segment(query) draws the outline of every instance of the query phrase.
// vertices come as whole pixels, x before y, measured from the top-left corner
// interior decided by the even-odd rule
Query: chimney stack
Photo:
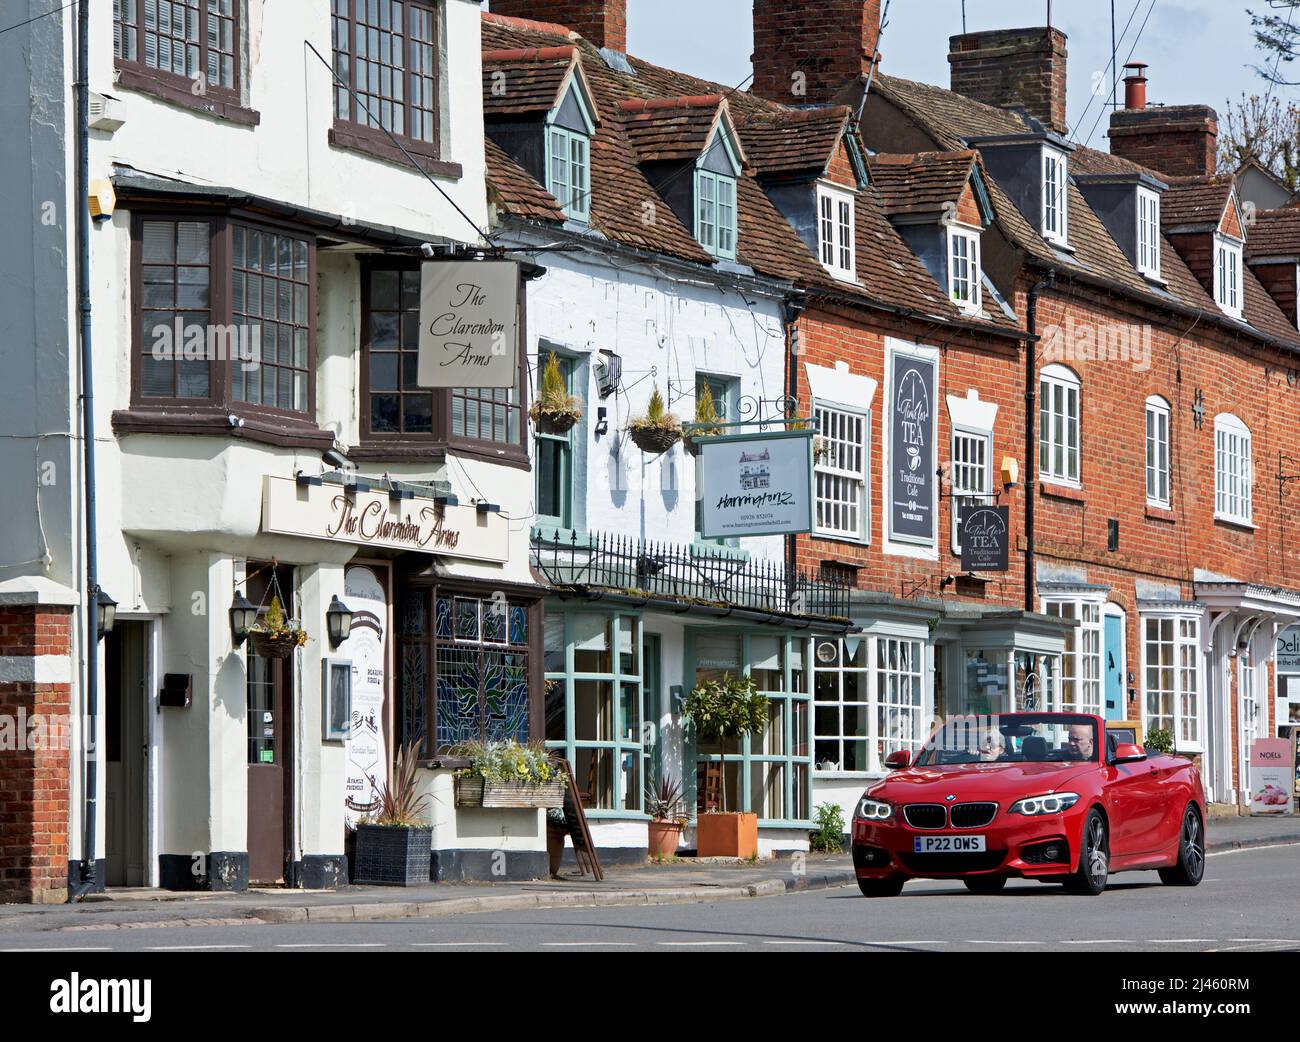
[[[867,77],[880,36],[881,0],[754,0],[753,15],[754,48],[752,57],[754,74],[751,90],[755,95],[788,105],[827,105],[848,100],[848,88]]]
[[[1054,27],[1032,27],[962,34],[950,37],[951,90],[973,99],[1000,108],[1021,107],[1045,126],[1060,134],[1066,133],[1066,74],[1067,62],[1066,35]]]
[[[599,48],[605,48],[622,53],[627,52],[627,0],[490,0],[490,11],[495,14],[560,24],[579,33],[584,39]]]
[[[1195,104],[1187,105],[1146,107],[1146,66],[1141,63],[1131,63],[1124,68],[1136,70],[1125,78],[1125,109],[1111,113],[1109,135],[1111,153],[1152,169],[1166,176],[1201,176],[1214,174],[1216,167],[1217,137],[1217,113],[1210,106]]]

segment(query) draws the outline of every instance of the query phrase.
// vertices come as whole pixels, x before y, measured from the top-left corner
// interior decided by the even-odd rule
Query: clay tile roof
[[[1161,223],[1166,231],[1188,226],[1206,225],[1217,228],[1231,197],[1234,180],[1231,174],[1213,176],[1177,177],[1168,178],[1169,188],[1163,194],[1161,205]]]
[[[826,170],[846,130],[851,113],[847,105],[806,110],[761,111],[748,114],[740,124],[738,130],[751,165],[759,177],[805,174],[820,174]]]
[[[485,118],[550,112],[555,107],[572,68],[577,64],[577,49],[570,46],[518,48],[490,50],[483,52],[483,105]]]
[[[908,214],[922,214],[942,211],[946,203],[956,203],[971,175],[976,156],[973,150],[958,150],[949,152],[929,152],[910,154],[895,154],[881,153],[868,157],[867,162],[872,183],[879,193],[887,215],[891,217]]]
[[[914,115],[933,132],[941,149],[959,149],[967,139],[1029,133],[1035,130],[1017,113],[985,104],[940,87],[877,73],[872,88]]]
[[[548,192],[489,137],[485,145],[489,191],[496,205],[519,217],[558,222],[564,221],[564,215],[556,199]]]
[[[1253,224],[1249,227],[1246,242],[1246,252],[1248,257],[1300,256],[1300,209],[1288,208],[1256,211]]]
[[[641,162],[696,159],[704,152],[715,124],[726,110],[724,99],[720,93],[709,94],[660,98],[637,98],[620,100],[618,107],[623,119],[624,132]]]

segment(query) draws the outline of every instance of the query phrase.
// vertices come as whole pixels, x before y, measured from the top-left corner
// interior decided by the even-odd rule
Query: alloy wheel
[[[1095,817],[1090,821],[1085,842],[1085,853],[1088,874],[1093,881],[1098,884],[1104,883],[1108,875],[1108,860],[1105,848],[1105,832],[1103,823],[1099,817]]]
[[[1195,811],[1189,808],[1185,815],[1181,838],[1183,857],[1188,875],[1195,879],[1199,879],[1204,869],[1204,849],[1199,818]]]

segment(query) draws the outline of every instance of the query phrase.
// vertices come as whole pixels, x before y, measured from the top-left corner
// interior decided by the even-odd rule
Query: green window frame
[[[718,174],[697,168],[695,190],[695,237],[705,250],[716,257],[735,260],[736,256],[737,222],[736,193],[736,178],[723,174]]]
[[[572,528],[574,523],[574,431],[580,428],[576,426],[563,434],[552,434],[537,430],[534,463],[537,525],[565,529]],[[569,394],[574,394],[575,359],[557,353],[557,359]],[[540,359],[537,368],[537,393],[540,394],[544,364]]]
[[[740,672],[755,679],[757,690],[769,699],[768,725],[762,734],[746,738],[726,749],[724,771],[739,770],[736,781],[728,791],[727,809],[756,813],[760,827],[810,827],[813,765],[811,668],[812,640],[808,637],[742,631],[734,634],[740,641]],[[695,762],[697,772],[706,765],[723,759],[717,747],[702,749],[692,729],[684,762]],[[711,675],[720,676],[724,670],[699,668],[698,632],[691,635],[690,657],[697,682]],[[697,812],[699,796],[697,779],[695,796]],[[726,636],[710,631],[709,637]]]
[[[638,613],[548,609],[545,624],[545,747],[561,752],[570,762],[586,813],[591,817],[623,818],[644,816],[645,759],[650,729],[646,727],[642,618]]]
[[[568,218],[585,223],[590,219],[590,140],[588,136],[554,125],[547,127],[547,188],[560,204]]]
[[[696,379],[696,393],[697,397],[707,384],[713,398],[715,411],[722,422],[734,422],[737,408],[738,379],[698,373]],[[695,498],[693,540],[696,544],[726,547],[739,547],[739,539],[720,537],[706,539],[702,534],[702,505],[698,494]]]

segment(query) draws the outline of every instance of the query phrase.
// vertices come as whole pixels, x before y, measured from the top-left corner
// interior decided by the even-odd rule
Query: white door
[[[1249,790],[1249,762],[1251,746],[1260,733],[1259,713],[1261,702],[1259,691],[1259,670],[1254,664],[1248,649],[1239,654],[1239,710],[1240,714],[1239,783],[1238,789],[1244,799]]]

